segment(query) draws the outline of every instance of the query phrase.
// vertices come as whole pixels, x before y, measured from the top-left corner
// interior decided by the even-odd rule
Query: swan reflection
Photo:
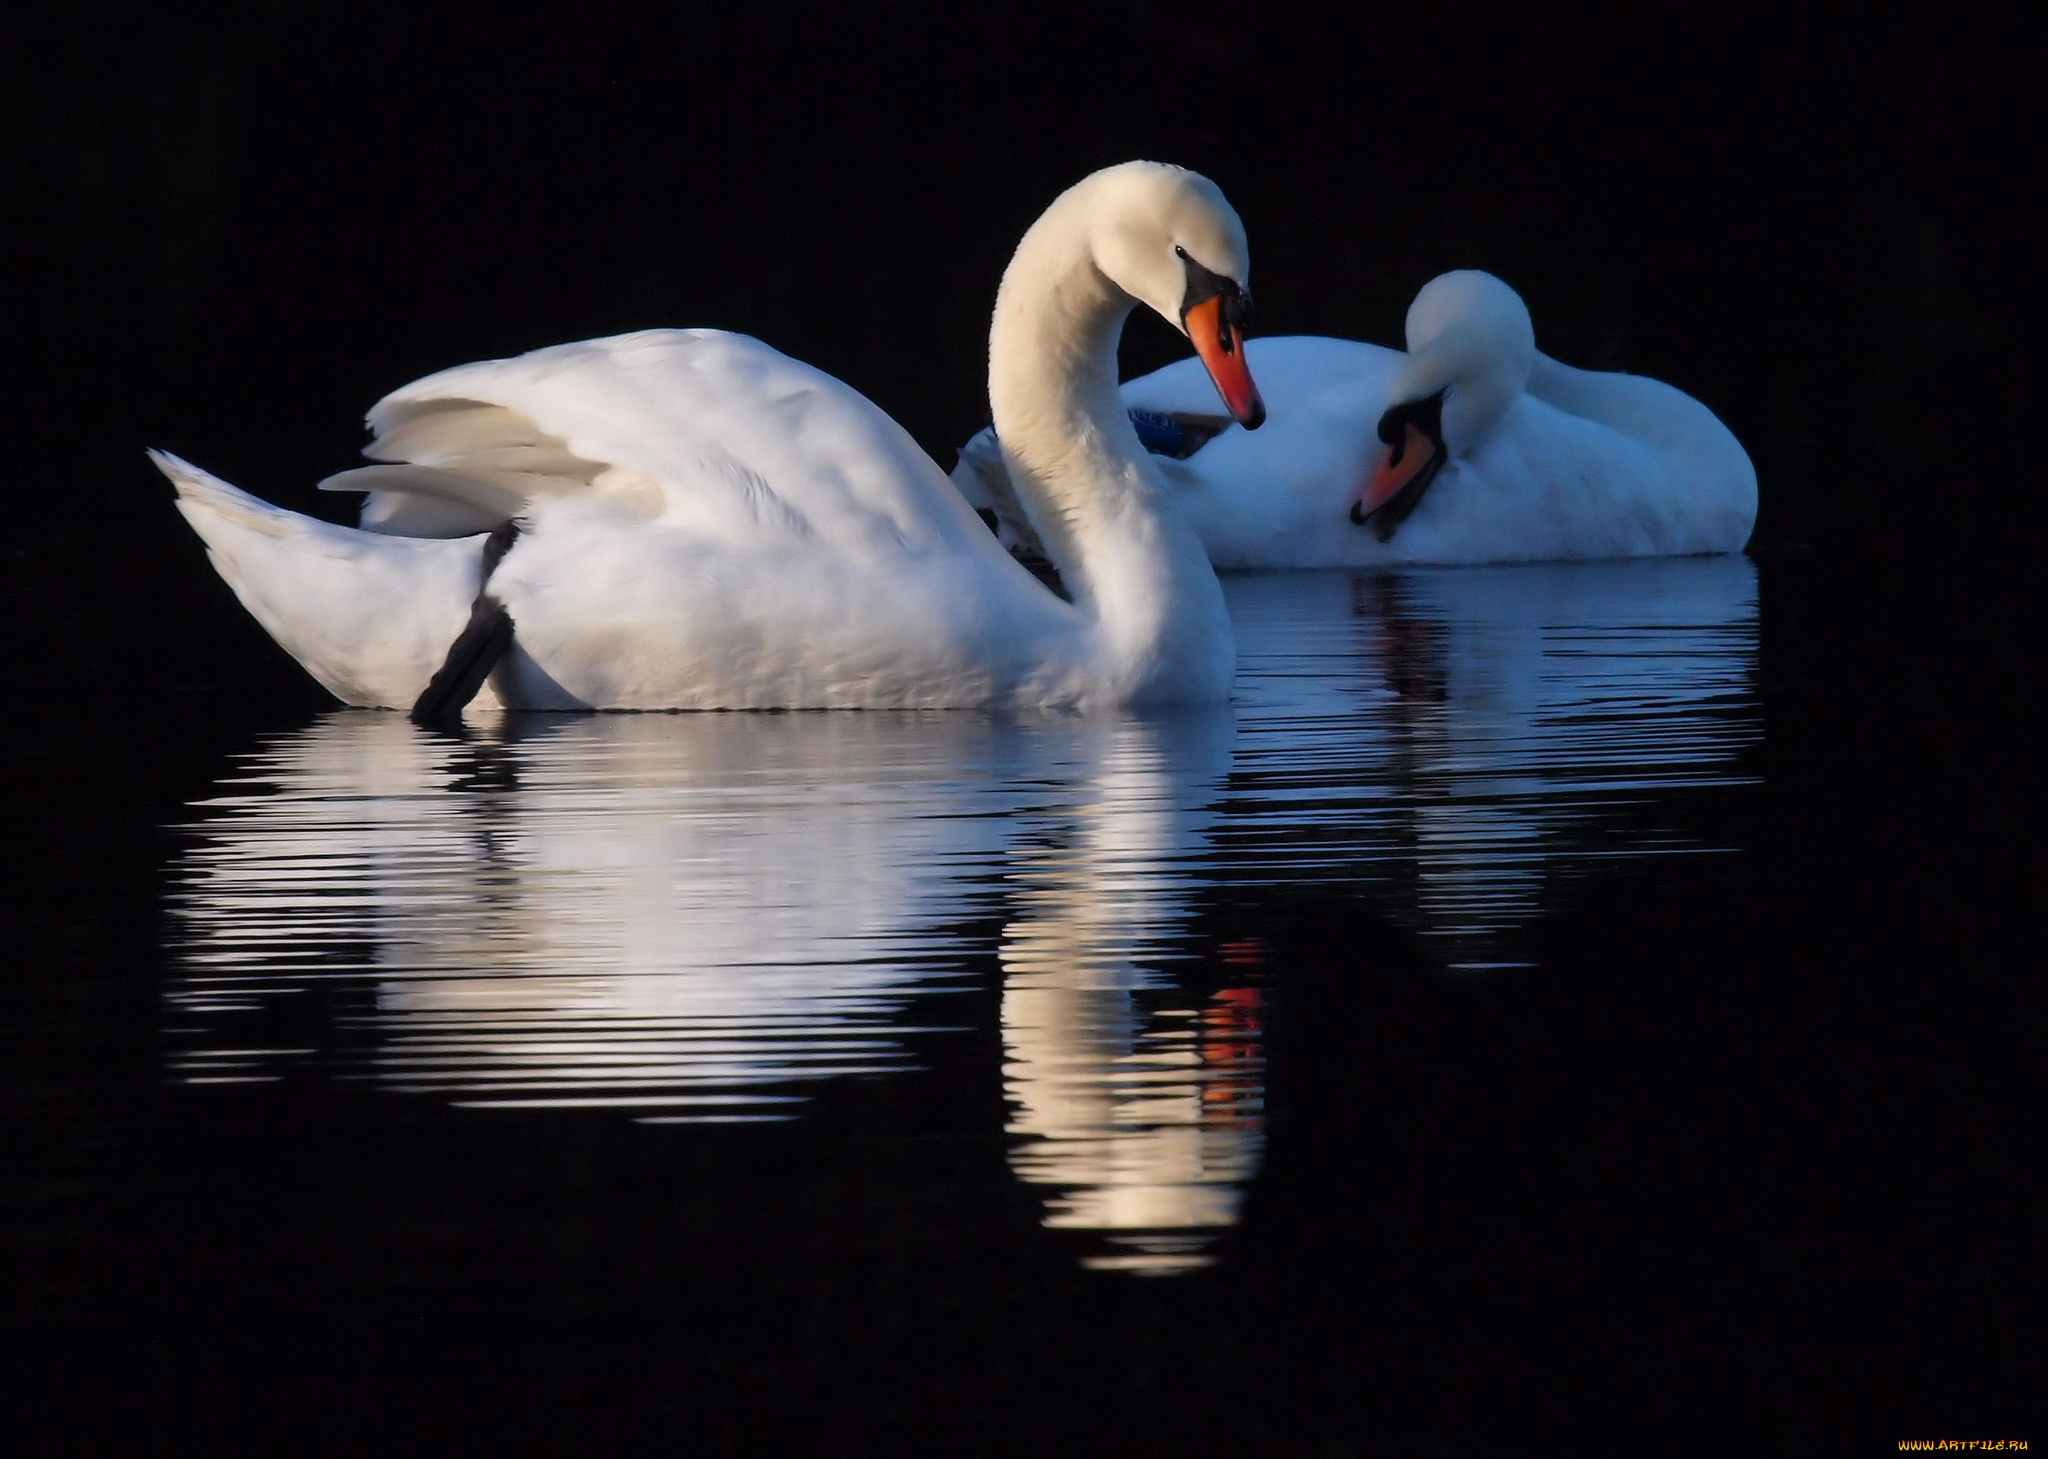
[[[1170,1273],[1210,1262],[1264,1156],[1264,1003],[1287,984],[1240,974],[1254,954],[1196,933],[1197,915],[1308,882],[1412,928],[1426,958],[1462,970],[1509,962],[1556,890],[1614,858],[1725,850],[1685,824],[1682,794],[1738,781],[1757,733],[1755,575],[1743,559],[1229,580],[1241,656],[1236,709],[1188,716],[1000,719],[971,713],[516,717],[479,741],[435,737],[392,715],[338,711],[241,759],[185,830],[170,893],[179,963],[165,999],[173,1077],[196,1083],[336,1076],[482,1108],[573,1108],[662,1123],[790,1120],[826,1079],[906,1070],[954,1015],[946,998],[998,964],[1009,1164],[1091,1266]]]
[[[172,1004],[184,1013],[254,1011],[264,995],[300,990],[340,1001],[331,1058],[346,1072],[408,1090],[443,1090],[465,1104],[617,1107],[647,1118],[777,1118],[803,1081],[902,1067],[907,998],[944,987],[957,965],[920,933],[942,897],[952,911],[974,892],[955,886],[960,861],[985,862],[992,825],[959,815],[957,767],[987,759],[996,727],[966,716],[629,716],[507,719],[508,738],[476,746],[425,734],[396,716],[337,712],[251,758],[242,789],[209,802],[177,905],[191,938]],[[234,1072],[234,1052],[199,1049],[187,1057],[214,1078]],[[1020,804],[996,791],[982,812]]]
[[[1012,1167],[1026,1183],[1052,1187],[1047,1225],[1110,1235],[1110,1251],[1083,1258],[1091,1266],[1160,1273],[1205,1264],[1212,1234],[1235,1223],[1242,1194],[1262,1155],[1263,1089],[1256,988],[1227,988],[1209,1000],[1189,999],[1168,971],[1182,959],[1217,789],[1228,770],[1235,727],[1228,718],[1204,717],[1117,726],[1056,844],[1015,853],[1016,909],[1001,938],[1005,1083],[1011,1106]]]
[[[1757,601],[1754,564],[1737,557],[1409,571],[1384,575],[1273,575],[1228,581],[1240,652],[1238,695],[1242,724],[1223,861],[1233,881],[1318,880],[1358,883],[1381,890],[1444,966],[1475,971],[1510,962],[1502,937],[1537,918],[1547,895],[1611,858],[1720,851],[1689,836],[1671,820],[1676,792],[1744,782],[1742,753],[1762,737],[1756,693]]]

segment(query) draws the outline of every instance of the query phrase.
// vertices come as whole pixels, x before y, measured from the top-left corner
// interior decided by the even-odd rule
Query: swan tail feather
[[[178,492],[180,510],[211,546],[212,540],[203,524],[212,519],[231,524],[281,540],[295,535],[294,515],[258,499],[172,454],[151,449],[146,454]]]
[[[479,588],[480,566],[476,541],[421,539],[380,535],[322,521],[271,505],[170,454],[152,451],[149,458],[176,488],[178,509],[205,544],[215,569],[258,623],[320,683],[347,704],[401,709],[412,704],[460,631]]]

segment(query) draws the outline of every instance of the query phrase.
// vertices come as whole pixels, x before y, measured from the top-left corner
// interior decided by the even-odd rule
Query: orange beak
[[[1242,336],[1237,326],[1222,320],[1223,297],[1215,294],[1187,310],[1182,320],[1200,358],[1233,418],[1247,429],[1257,429],[1265,420],[1265,407],[1245,361]]]
[[[1378,515],[1376,530],[1381,541],[1390,540],[1396,526],[1415,506],[1444,462],[1444,448],[1411,422],[1404,425],[1401,439],[1382,453],[1373,474],[1351,511],[1352,520],[1361,525]]]

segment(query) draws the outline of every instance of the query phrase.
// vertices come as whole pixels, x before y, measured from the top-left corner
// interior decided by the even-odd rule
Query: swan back
[[[1657,551],[1738,552],[1748,543],[1758,511],[1758,481],[1752,459],[1729,428],[1703,403],[1675,387],[1644,375],[1580,370],[1539,354],[1527,390],[1531,402],[1554,410],[1640,452],[1639,474],[1669,483],[1661,496],[1668,506],[1651,539]]]

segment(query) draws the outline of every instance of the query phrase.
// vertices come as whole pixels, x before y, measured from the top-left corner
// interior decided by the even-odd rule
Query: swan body
[[[509,616],[516,636],[478,702],[520,709],[1066,706],[1224,700],[1235,657],[1220,589],[1196,538],[1133,432],[1116,392],[1115,351],[1125,317],[1137,302],[1208,329],[1248,272],[1242,226],[1213,183],[1177,168],[1136,162],[1098,172],[1062,195],[1024,237],[1000,287],[990,345],[991,402],[1019,500],[1056,553],[1073,602],[1051,593],[1004,552],[932,461],[876,406],[842,383],[749,337],[708,330],[653,330],[446,370],[394,392],[370,411],[372,465],[328,479],[327,488],[368,492],[357,529],[322,523],[263,503],[171,456],[156,456],[217,567],[258,621],[325,686],[350,705],[412,705],[483,594]],[[1217,376],[1253,419],[1257,400],[1238,345]],[[476,535],[516,518],[525,530],[492,569]]]
[[[1738,552],[1747,542],[1756,514],[1756,477],[1746,452],[1710,410],[1677,389],[1646,377],[1572,369],[1537,352],[1526,308],[1507,285],[1487,274],[1460,270],[1425,285],[1408,313],[1406,352],[1326,337],[1286,337],[1249,340],[1246,357],[1264,389],[1270,423],[1255,437],[1219,421],[1191,361],[1176,363],[1121,387],[1127,408],[1216,432],[1184,458],[1157,463],[1218,569],[1352,567],[1399,563],[1466,563]],[[1390,451],[1380,425],[1439,392],[1444,459],[1405,518],[1392,525],[1351,519]],[[995,427],[964,447],[952,479],[975,506],[995,513],[1004,539],[1028,553],[1037,545],[1010,500]]]

